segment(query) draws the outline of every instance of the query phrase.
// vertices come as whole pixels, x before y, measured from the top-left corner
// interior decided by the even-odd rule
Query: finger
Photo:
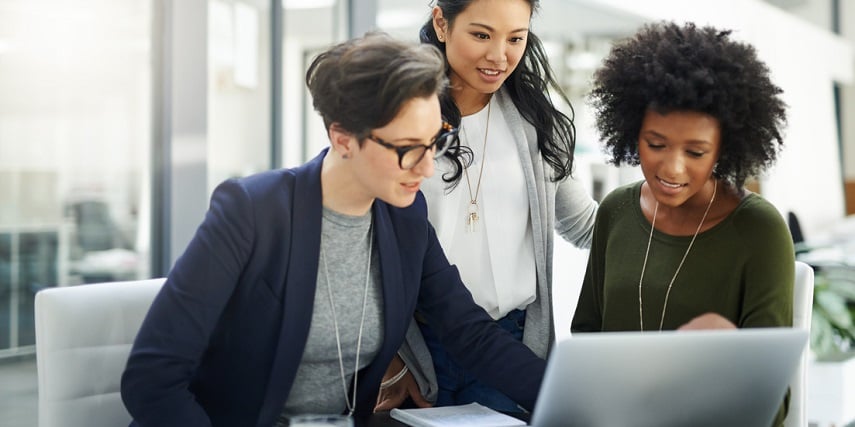
[[[387,407],[386,400],[382,400],[377,402],[374,409],[374,412],[380,412],[388,410]]]
[[[417,395],[412,395],[411,397],[413,401],[418,407],[422,408],[426,408],[433,407],[433,404],[425,399],[421,394],[415,394]]]
[[[375,405],[374,412],[386,410],[387,400],[389,399],[378,396],[378,399]]]
[[[387,411],[400,406],[404,399],[397,396],[391,396],[378,402],[374,409],[375,412],[382,411]]]
[[[393,386],[381,392],[378,397],[378,402],[375,406],[375,411],[383,411],[392,409],[400,406],[406,398],[407,394],[404,388]]]
[[[378,409],[386,399],[384,393],[382,392],[380,392],[377,397],[377,399],[375,403],[375,407],[374,410],[377,411]]]
[[[425,399],[422,395],[418,385],[414,382],[408,386],[407,390],[410,397],[413,401],[418,407],[423,408],[431,407],[434,405]]]

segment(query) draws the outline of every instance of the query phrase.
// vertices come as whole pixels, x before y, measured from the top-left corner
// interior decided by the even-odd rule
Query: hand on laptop
[[[407,372],[397,380],[393,380],[405,367],[404,363],[397,354],[393,359],[384,376],[383,383],[392,382],[387,386],[381,384],[374,412],[387,411],[399,407],[409,396],[418,407],[432,407],[433,405],[424,398],[412,373]]]
[[[678,330],[694,330],[717,329],[737,329],[736,325],[724,317],[716,313],[709,312],[696,317],[679,327]]]

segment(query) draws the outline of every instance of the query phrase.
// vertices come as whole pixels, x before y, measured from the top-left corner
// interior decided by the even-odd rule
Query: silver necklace
[[[489,125],[491,107],[491,103],[488,99],[487,110],[487,116],[483,143],[482,156],[476,188],[473,196],[470,179],[468,172],[468,168],[464,168],[464,174],[466,178],[470,201],[467,210],[466,221],[467,231],[473,232],[479,219],[478,212],[478,200],[484,167],[486,160],[486,148]],[[464,128],[461,126],[468,143],[469,139]]]
[[[321,250],[323,257],[324,272],[326,277],[327,287],[330,306],[332,311],[340,371],[346,406],[348,410],[348,416],[352,416],[355,410],[357,395],[357,384],[359,364],[359,359],[367,302],[367,297],[370,280],[371,262],[373,242],[372,230],[373,228],[373,219],[368,231],[369,245],[368,252],[362,311],[357,343],[354,372],[352,400],[348,400],[348,396],[342,349],[339,330],[336,313],[327,265],[327,261],[324,249],[322,244]]]
[[[686,251],[683,256],[667,288],[664,300],[663,307],[660,319],[659,330],[661,332],[664,321],[664,318],[670,293],[675,280],[681,269],[690,251],[697,236],[703,225],[709,211],[714,202],[717,190],[717,180],[714,180],[714,190],[711,199],[695,232]],[[642,284],[645,272],[654,229],[659,205],[657,200],[655,207],[643,264],[638,286],[639,308],[639,319],[640,331],[644,332],[643,317]]]

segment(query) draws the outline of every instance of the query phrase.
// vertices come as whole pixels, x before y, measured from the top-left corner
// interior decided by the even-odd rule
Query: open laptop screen
[[[531,423],[532,427],[571,426],[597,427],[602,426],[652,427],[719,426],[769,427],[785,395],[789,381],[798,364],[808,338],[808,331],[789,328],[761,328],[732,330],[594,333],[578,334],[559,342],[552,350]]]

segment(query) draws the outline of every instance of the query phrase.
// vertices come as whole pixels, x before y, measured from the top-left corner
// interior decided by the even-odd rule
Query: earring
[[[341,158],[346,160],[350,158],[350,155],[348,154],[342,154]]]
[[[438,41],[440,42],[444,42],[444,37],[441,35],[437,35]]]

